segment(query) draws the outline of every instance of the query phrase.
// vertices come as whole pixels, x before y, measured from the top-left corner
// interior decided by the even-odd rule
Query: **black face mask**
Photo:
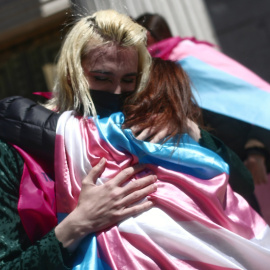
[[[126,98],[130,96],[133,92],[128,92],[120,94],[114,94],[109,92],[97,90],[94,90],[90,89],[90,93],[98,115],[102,118],[110,116],[113,113],[118,112],[122,112],[123,106]]]

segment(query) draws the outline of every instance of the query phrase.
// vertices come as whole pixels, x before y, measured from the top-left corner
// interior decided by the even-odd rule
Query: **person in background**
[[[166,138],[167,140],[177,134],[182,134],[186,132],[192,136],[200,145],[213,151],[223,158],[228,164],[230,169],[229,183],[234,191],[238,193],[245,198],[256,211],[259,212],[258,205],[253,201],[254,197],[254,187],[252,177],[250,173],[235,152],[230,149],[225,143],[207,131],[202,122],[202,111],[197,104],[195,99],[190,89],[190,82],[189,78],[182,68],[174,62],[167,60],[166,61],[159,58],[153,58],[153,65],[151,75],[147,87],[142,91],[130,97],[125,103],[124,108],[125,120],[124,127],[131,128],[137,139],[146,140],[152,140],[144,135],[145,130],[149,130],[153,126],[161,129],[168,125],[169,119],[173,119],[170,130]],[[173,74],[169,81],[167,73]]]
[[[136,18],[136,22],[143,26],[147,29],[147,46],[150,46],[158,42],[172,37],[172,34],[170,29],[169,26],[164,18],[157,14],[145,13]]]

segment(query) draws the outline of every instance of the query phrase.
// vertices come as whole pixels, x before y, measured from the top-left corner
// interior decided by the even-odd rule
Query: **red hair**
[[[195,100],[191,90],[189,77],[180,66],[174,62],[167,60],[163,60],[159,58],[153,58],[149,80],[145,89],[138,93],[135,93],[126,103],[123,110],[125,117],[125,121],[124,128],[129,128],[136,125],[142,130],[148,128],[154,127],[160,129],[170,126],[170,135],[165,139],[167,140],[177,134],[185,133],[188,119],[198,123],[201,112]]]

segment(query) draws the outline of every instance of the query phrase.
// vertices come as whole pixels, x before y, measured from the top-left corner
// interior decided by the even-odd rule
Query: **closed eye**
[[[107,81],[112,82],[112,81],[109,77],[105,76],[94,76],[94,79],[97,81]]]
[[[122,78],[122,82],[127,83],[136,83],[138,75],[136,74],[138,73],[131,73],[133,74],[128,74]]]
[[[126,78],[122,79],[122,82],[127,83],[132,83],[136,82],[136,77],[134,78]]]

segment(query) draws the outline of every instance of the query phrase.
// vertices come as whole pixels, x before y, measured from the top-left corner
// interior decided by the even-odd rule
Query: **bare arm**
[[[129,183],[130,184],[122,186],[129,178],[140,171],[144,168],[142,165],[138,165],[131,167],[125,169],[112,179],[103,185],[99,186],[95,185],[96,180],[104,170],[106,164],[105,159],[102,159],[95,167],[94,166],[86,178],[82,181],[82,187],[77,206],[55,229],[55,233],[58,240],[62,243],[64,247],[71,251],[75,250],[82,239],[89,234],[109,227],[129,217],[150,209],[154,204],[150,201],[145,201],[139,204],[134,204],[156,190],[156,186],[154,183],[157,179],[155,175],[150,175]]]

